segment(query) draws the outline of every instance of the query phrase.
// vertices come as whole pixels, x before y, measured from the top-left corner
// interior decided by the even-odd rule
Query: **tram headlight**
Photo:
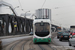
[[[47,37],[50,38],[50,37],[51,36]]]
[[[36,38],[36,36],[33,37]]]

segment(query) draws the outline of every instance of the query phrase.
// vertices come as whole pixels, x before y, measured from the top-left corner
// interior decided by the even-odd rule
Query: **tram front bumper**
[[[38,42],[51,42],[51,38],[34,38],[33,42],[35,43]]]

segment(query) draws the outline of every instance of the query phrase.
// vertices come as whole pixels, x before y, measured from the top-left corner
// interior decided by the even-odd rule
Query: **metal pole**
[[[25,14],[25,33],[26,31],[26,12]]]
[[[25,16],[25,33],[26,31],[26,13],[31,11],[28,11],[26,12],[24,18]]]
[[[15,10],[17,8],[19,8],[19,6],[18,6],[13,9]]]

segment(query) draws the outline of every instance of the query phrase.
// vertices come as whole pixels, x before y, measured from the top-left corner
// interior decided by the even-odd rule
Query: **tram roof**
[[[40,21],[51,23],[50,19],[34,19],[33,23],[42,22]]]

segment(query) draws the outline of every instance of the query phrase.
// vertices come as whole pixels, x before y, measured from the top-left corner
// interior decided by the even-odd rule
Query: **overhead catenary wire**
[[[43,8],[44,4],[45,4],[46,0],[45,0],[41,8]]]
[[[21,8],[22,10],[22,6],[20,0],[17,1],[19,2]]]

